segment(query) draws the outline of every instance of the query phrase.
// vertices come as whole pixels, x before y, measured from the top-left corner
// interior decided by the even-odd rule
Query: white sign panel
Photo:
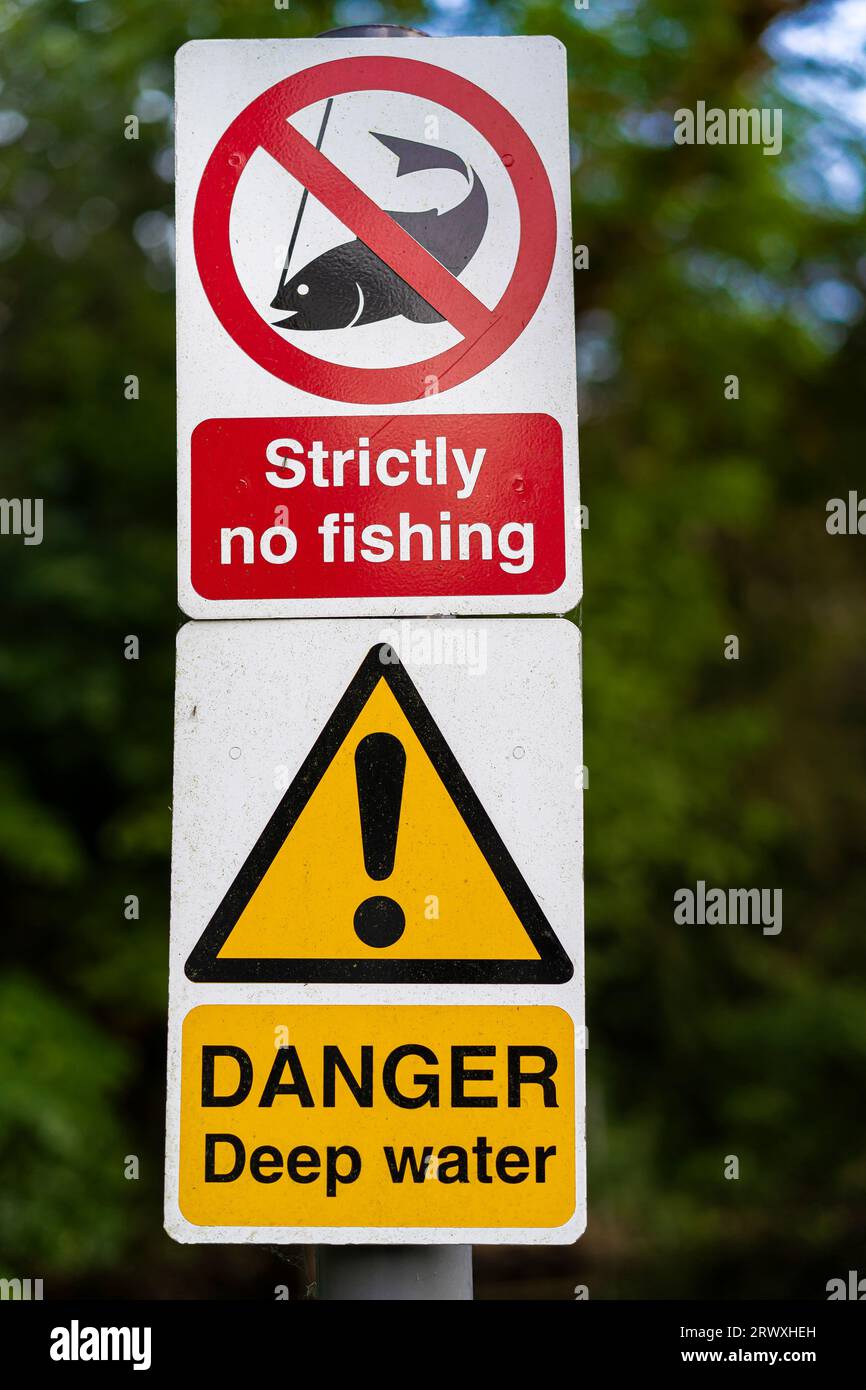
[[[579,633],[566,619],[434,620],[191,623],[178,636],[166,1188],[166,1229],[184,1242],[569,1243],[585,1228],[582,905],[582,774]]]
[[[193,618],[565,612],[580,598],[580,536],[570,180],[565,49],[552,37],[192,41],[177,56],[177,250],[180,605]]]

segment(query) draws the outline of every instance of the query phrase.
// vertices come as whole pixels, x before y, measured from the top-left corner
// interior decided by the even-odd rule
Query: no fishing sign
[[[581,593],[572,249],[565,51],[556,40],[540,38],[192,42],[177,58],[177,242],[179,503],[179,592],[181,607],[192,617],[382,616],[483,613],[563,613],[576,604]]]

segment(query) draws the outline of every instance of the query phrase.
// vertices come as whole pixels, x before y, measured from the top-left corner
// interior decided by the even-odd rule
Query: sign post
[[[470,1245],[449,1246],[402,1246],[380,1247],[322,1246],[318,1254],[318,1297],[326,1301],[469,1301],[473,1296],[472,1259]]]
[[[400,45],[355,33],[325,40],[196,42],[179,51],[177,81],[179,600],[192,621],[178,635],[165,1226],[178,1241],[319,1245],[324,1298],[471,1298],[471,1243],[570,1243],[584,1230],[581,724],[579,633],[561,617],[581,596],[568,142],[564,51],[553,39],[405,39]]]

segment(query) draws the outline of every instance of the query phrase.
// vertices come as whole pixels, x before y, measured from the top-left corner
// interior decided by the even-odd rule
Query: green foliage
[[[123,1141],[114,1110],[115,1095],[129,1068],[122,1046],[108,1039],[103,1031],[30,977],[9,975],[0,984],[0,1035],[4,1041],[0,1063],[0,1161],[5,1178],[0,1189],[0,1229],[3,1233],[2,1272],[5,1277],[40,1277],[118,1258],[123,1243]]]
[[[574,273],[579,318],[582,492],[591,516],[585,539],[585,667],[591,1227],[575,1250],[521,1255],[523,1292],[566,1296],[580,1279],[594,1296],[822,1296],[826,1280],[857,1264],[866,1164],[851,1142],[866,1053],[864,816],[862,539],[826,535],[825,501],[858,486],[862,443],[863,198],[838,198],[829,173],[838,158],[863,185],[863,144],[837,115],[820,117],[792,97],[793,59],[771,59],[768,26],[800,9],[784,0],[649,0],[599,4],[481,2],[427,16],[428,30],[554,33],[568,46],[574,147],[574,242],[590,247],[590,269]],[[213,1293],[230,1266],[239,1284],[274,1283],[266,1253],[240,1266],[174,1249],[159,1231],[175,567],[170,111],[172,52],[189,37],[307,35],[358,18],[358,6],[122,0],[8,0],[3,10],[2,110],[27,117],[4,149],[0,227],[3,495],[46,498],[45,541],[39,549],[1,538],[0,585],[10,603],[0,661],[5,736],[0,784],[5,957],[15,965],[0,989],[0,1259],[5,1273],[85,1280],[94,1291]],[[672,892],[701,878],[719,885],[784,888],[784,931],[773,939],[747,927],[675,927]],[[775,159],[752,147],[672,146],[672,112],[696,103],[783,106],[785,150]],[[424,6],[389,4],[386,18],[424,23]],[[501,1288],[499,1256],[483,1256],[484,1289]],[[143,1181],[123,1183],[124,1154],[142,1155]],[[740,636],[740,661],[723,659],[725,635]],[[141,116],[140,140],[123,139],[128,113]],[[140,921],[123,918],[128,893],[141,897]],[[723,1179],[727,1154],[740,1156],[740,1180]],[[123,659],[126,635],[140,637],[140,660]],[[128,373],[140,378],[140,401],[123,398]],[[739,376],[739,400],[723,395],[728,374]]]

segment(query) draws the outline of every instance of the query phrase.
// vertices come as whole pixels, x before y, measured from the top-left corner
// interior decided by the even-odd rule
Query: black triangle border
[[[196,983],[474,983],[543,984],[568,982],[574,973],[573,965],[397,655],[385,642],[370,649],[188,958],[184,971]],[[218,959],[218,954],[380,679],[385,679],[540,957],[537,961],[500,959],[432,960],[250,958]]]

